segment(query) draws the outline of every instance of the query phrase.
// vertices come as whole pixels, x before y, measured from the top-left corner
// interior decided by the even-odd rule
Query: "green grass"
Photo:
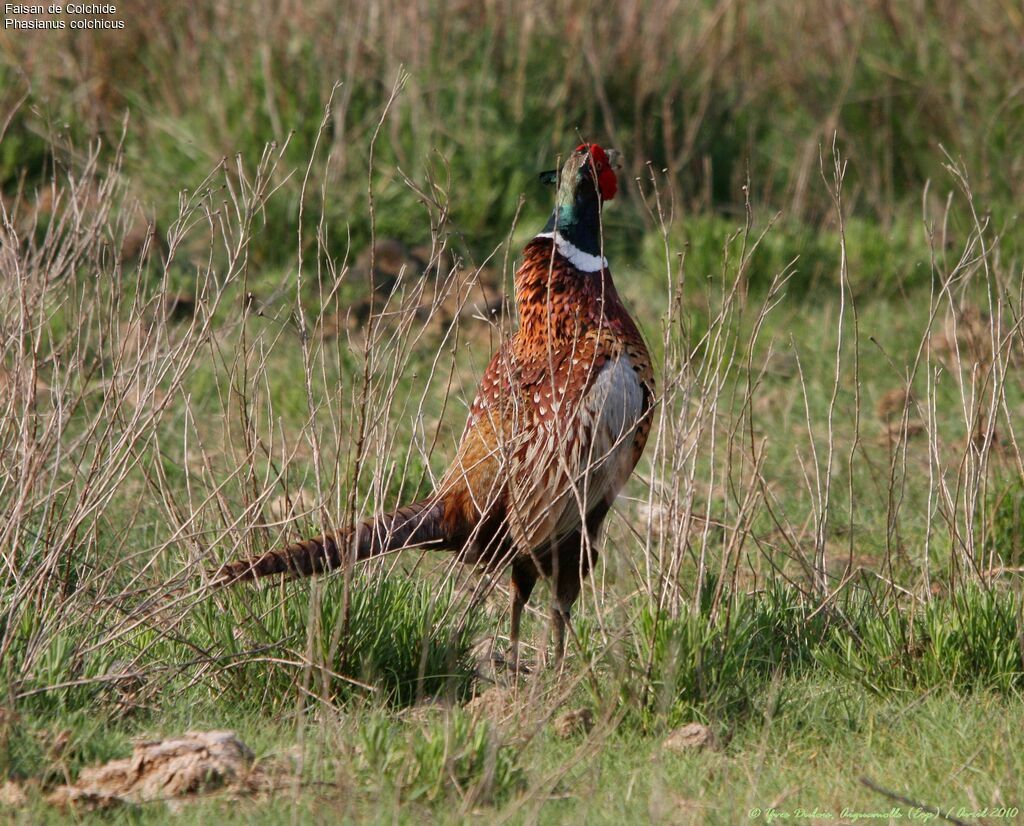
[[[313,673],[314,692],[330,703],[342,703],[354,696],[366,696],[357,683],[370,686],[385,705],[406,706],[441,694],[454,702],[467,698],[473,675],[472,644],[481,629],[478,618],[462,619],[468,605],[455,601],[451,584],[433,588],[399,576],[376,578],[357,577],[352,581],[346,629],[344,587],[331,587],[315,595],[308,589],[265,590],[255,594],[236,590],[202,604],[195,612],[194,627],[181,650],[217,651],[244,664],[247,651],[261,651],[255,661],[213,676],[207,687],[214,696],[267,711],[289,706],[304,675],[301,667],[283,668],[279,664],[305,645],[309,626],[316,627],[313,661],[327,665],[328,674]],[[333,670],[358,682],[327,676]],[[252,686],[261,687],[255,695]]]
[[[778,695],[787,699],[769,715],[741,723],[718,747],[690,754],[663,752],[659,736],[638,737],[629,728],[587,740],[578,737],[564,741],[546,733],[523,746],[498,745],[503,737],[486,724],[473,724],[464,713],[438,713],[426,722],[395,721],[366,712],[309,727],[304,733],[305,781],[296,798],[289,789],[262,800],[229,801],[215,796],[191,804],[177,815],[178,822],[270,822],[294,815],[301,822],[321,822],[324,818],[458,821],[471,810],[484,817],[496,803],[519,820],[535,814],[545,823],[663,820],[731,824],[755,809],[825,811],[838,820],[844,808],[862,812],[887,812],[895,804],[859,784],[861,775],[919,802],[949,810],[983,808],[972,800],[1012,806],[1021,766],[1020,699],[982,691],[963,695],[949,690],[931,691],[910,702],[879,696],[860,687],[807,677],[777,682],[764,694],[769,708]],[[264,760],[276,759],[295,743],[296,729],[258,716],[227,716],[229,722]],[[170,705],[164,713],[180,727],[222,724],[224,713],[185,712]],[[108,743],[87,753],[74,741],[69,763],[126,751],[125,737],[106,735]],[[114,821],[163,822],[168,810],[161,802],[119,813]],[[33,802],[21,822],[58,822],[51,809]],[[531,785],[545,790],[547,801],[516,796]],[[92,744],[101,741],[90,728],[78,729]],[[465,809],[467,790],[477,793],[471,809]]]
[[[765,822],[765,813],[771,806],[795,819],[797,809],[824,811],[841,823],[842,809],[877,813],[889,811],[893,803],[858,784],[862,774],[907,797],[954,811],[969,800],[1005,799],[1016,785],[1011,766],[1020,766],[1019,704],[980,693],[967,698],[947,692],[929,695],[913,704],[893,703],[860,690],[806,678],[796,683],[783,681],[775,687],[790,698],[782,710],[767,720],[753,721],[737,730],[724,748],[690,755],[663,754],[658,739],[617,738],[564,781],[568,799],[551,801],[541,813],[542,822],[618,822],[644,820],[719,824],[747,822],[750,811],[758,807],[762,814],[751,822]],[[563,746],[548,755],[548,766],[566,759],[571,747]]]

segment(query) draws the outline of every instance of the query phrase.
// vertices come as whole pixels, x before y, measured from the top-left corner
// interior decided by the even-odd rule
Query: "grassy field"
[[[1024,801],[1024,462],[1018,435],[1024,410],[1024,232],[1017,212],[1024,196],[1024,16],[1012,2],[752,2],[448,4],[285,2],[128,2],[116,4],[123,31],[0,32],[0,817],[15,822],[387,822],[697,823],[1018,822]],[[527,675],[505,670],[508,587],[437,554],[410,552],[323,579],[217,592],[207,588],[210,567],[426,494],[451,459],[480,373],[515,321],[510,288],[519,248],[544,222],[552,196],[535,178],[584,137],[625,151],[622,196],[606,211],[606,249],[618,287],[655,354],[660,406],[645,457],[609,519],[599,564],[578,605],[564,674],[547,665],[545,595],[525,617]],[[131,754],[133,742],[214,729],[233,729],[257,756],[248,782],[168,801],[63,809],[48,798],[91,765]]]

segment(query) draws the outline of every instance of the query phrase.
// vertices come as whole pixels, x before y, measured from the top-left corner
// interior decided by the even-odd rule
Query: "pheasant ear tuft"
[[[557,185],[558,171],[556,170],[550,170],[539,173],[539,179],[542,184],[549,185]]]

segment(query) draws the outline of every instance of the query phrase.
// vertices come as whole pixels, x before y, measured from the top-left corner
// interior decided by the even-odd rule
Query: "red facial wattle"
[[[589,152],[597,178],[598,188],[603,201],[610,201],[616,196],[618,187],[616,174],[609,162],[606,153],[597,143],[588,145],[582,143],[575,152],[584,153]]]

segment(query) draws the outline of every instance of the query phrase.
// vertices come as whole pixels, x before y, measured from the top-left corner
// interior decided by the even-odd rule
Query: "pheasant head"
[[[613,149],[605,149],[597,144],[581,144],[568,158],[561,170],[542,173],[541,180],[557,184],[556,204],[544,232],[555,234],[586,254],[598,256],[601,246],[601,233],[600,214],[602,205],[616,196],[618,188],[616,169],[621,168],[621,154]]]

